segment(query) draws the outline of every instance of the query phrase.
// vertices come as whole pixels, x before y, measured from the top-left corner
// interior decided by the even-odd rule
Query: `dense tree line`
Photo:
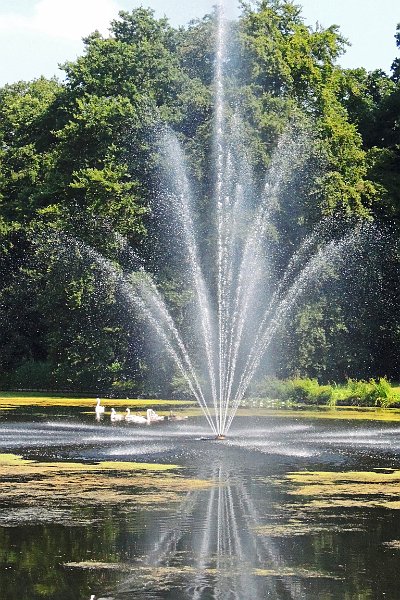
[[[105,277],[101,261],[93,258],[95,252],[118,272],[125,260],[117,234],[124,236],[132,249],[152,260],[158,225],[153,216],[152,199],[157,196],[158,151],[155,132],[162,122],[171,126],[181,138],[190,159],[192,174],[205,198],[209,195],[215,49],[215,15],[209,15],[182,28],[173,28],[166,19],[155,20],[153,12],[142,8],[122,13],[112,22],[109,38],[95,32],[86,39],[83,56],[64,65],[65,81],[40,79],[3,86],[0,97],[0,384],[13,387],[128,391],[148,394],[171,393],[174,379],[159,347],[156,362],[145,354],[145,325],[120,306],[116,276]],[[287,124],[312,130],[306,156],[307,168],[281,188],[275,226],[281,252],[276,268],[283,268],[297,244],[322,218],[372,220],[383,230],[376,248],[369,245],[359,259],[360,268],[342,282],[321,284],[298,306],[274,344],[273,360],[267,360],[262,368],[286,377],[297,373],[326,380],[385,375],[400,379],[397,350],[400,341],[398,232],[400,215],[400,59],[394,59],[390,76],[382,71],[344,70],[336,62],[347,44],[336,27],[312,29],[304,24],[300,8],[283,0],[260,0],[255,8],[244,3],[241,19],[231,27],[232,58],[227,76],[227,93],[239,107],[246,125],[242,136],[250,149],[254,171],[263,173]],[[178,316],[184,316],[186,298],[177,272],[167,266],[158,276]],[[395,35],[400,49],[400,28]],[[202,215],[205,231],[208,216]]]

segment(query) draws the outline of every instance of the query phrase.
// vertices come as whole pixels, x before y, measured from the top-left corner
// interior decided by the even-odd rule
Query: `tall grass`
[[[389,381],[385,378],[362,380],[349,379],[345,385],[320,385],[316,379],[300,378],[281,380],[274,378],[265,378],[254,388],[254,395],[261,401],[266,400],[269,404],[271,400],[285,401],[292,404],[342,406],[361,406],[370,407],[374,406],[386,408],[392,406],[400,406],[400,394],[398,390],[393,388]]]

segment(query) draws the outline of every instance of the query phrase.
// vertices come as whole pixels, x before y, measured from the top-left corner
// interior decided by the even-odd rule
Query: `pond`
[[[228,438],[222,442],[211,440],[202,417],[141,427],[126,423],[111,423],[108,415],[96,423],[93,413],[82,407],[22,407],[0,412],[0,598],[6,600],[137,599],[184,600],[311,599],[330,600],[399,599],[397,576],[400,564],[400,428],[397,423],[308,418],[294,412],[281,416],[238,416]]]

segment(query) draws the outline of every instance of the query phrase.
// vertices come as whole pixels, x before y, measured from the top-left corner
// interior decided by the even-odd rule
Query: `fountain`
[[[212,485],[207,489],[188,492],[176,508],[169,521],[156,531],[151,529],[146,533],[151,540],[149,553],[134,565],[135,574],[122,579],[117,586],[117,596],[140,592],[144,585],[157,586],[157,577],[153,575],[162,569],[168,578],[183,576],[179,571],[179,556],[186,547],[196,548],[197,552],[191,558],[191,564],[187,571],[191,576],[179,584],[183,598],[198,600],[204,597],[205,590],[212,589],[212,597],[216,600],[271,597],[280,598],[280,594],[291,600],[304,597],[305,586],[289,577],[282,581],[257,577],[256,573],[267,565],[276,574],[290,573],[275,539],[255,533],[260,529],[261,517],[251,496],[242,481],[237,481],[237,470],[225,457],[216,461],[212,469]],[[192,523],[197,522],[196,528]]]
[[[154,202],[153,213],[166,221],[169,238],[173,239],[174,249],[168,246],[161,260],[177,261],[190,298],[185,327],[176,324],[156,280],[143,268],[125,285],[125,295],[153,327],[202,410],[217,441],[224,440],[239,407],[275,334],[300,297],[327,266],[332,265],[361,234],[361,227],[339,238],[326,236],[326,223],[306,239],[290,260],[285,272],[277,276],[273,266],[271,230],[281,188],[307,157],[307,136],[290,128],[281,138],[261,187],[254,176],[246,149],[242,147],[243,129],[239,111],[232,108],[226,97],[224,75],[227,58],[226,46],[227,28],[221,1],[217,9],[213,162],[215,168],[213,192],[207,210],[211,217],[204,234],[198,222],[199,198],[192,183],[184,152],[177,136],[170,130],[163,130],[159,136],[162,187]]]
[[[176,134],[165,127],[157,134],[160,159],[160,192],[155,195],[152,210],[159,231],[166,225],[168,242],[164,252],[160,252],[161,238],[156,244],[163,263],[173,264],[176,260],[174,278],[180,277],[187,301],[185,322],[177,320],[163,293],[163,281],[159,281],[162,269],[151,271],[139,261],[122,237],[116,236],[122,253],[129,258],[130,268],[122,271],[91,248],[80,246],[116,283],[127,307],[138,314],[151,326],[186,383],[191,394],[197,401],[217,441],[223,441],[228,433],[238,408],[246,394],[275,335],[298,301],[321,275],[345,255],[354,254],[356,243],[365,236],[367,225],[360,225],[339,236],[324,222],[308,235],[283,269],[274,266],[274,216],[278,212],[281,191],[294,174],[298,175],[310,152],[309,133],[300,132],[297,126],[288,127],[278,143],[263,181],[254,175],[247,149],[243,145],[243,125],[239,110],[227,95],[224,83],[227,62],[227,25],[221,0],[217,9],[213,154],[214,175],[211,198],[202,199],[193,184],[184,151]],[[203,222],[199,224],[199,212],[203,210]],[[209,220],[205,227],[204,212]]]

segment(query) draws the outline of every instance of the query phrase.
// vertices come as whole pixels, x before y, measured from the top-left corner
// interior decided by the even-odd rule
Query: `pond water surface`
[[[111,422],[107,416],[99,424],[81,408],[22,408],[0,413],[0,600],[56,600],[143,599],[186,600],[314,599],[329,600],[400,599],[400,523],[400,425],[384,422],[305,419],[294,413],[286,417],[238,417],[226,442],[212,441],[201,417],[144,427]]]

